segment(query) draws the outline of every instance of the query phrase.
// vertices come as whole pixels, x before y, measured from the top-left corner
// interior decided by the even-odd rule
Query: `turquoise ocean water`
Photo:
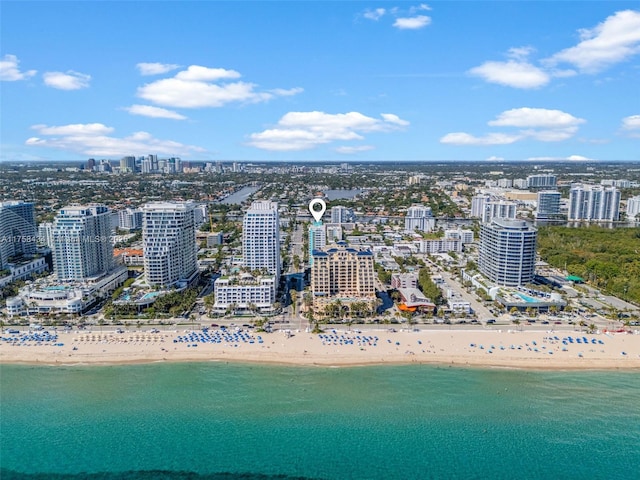
[[[52,367],[0,366],[0,460],[2,479],[258,479],[283,478],[344,479],[397,479],[466,478],[640,479],[640,372],[551,372],[508,370],[461,369],[427,366],[385,366],[346,368],[285,367],[215,363],[182,363],[117,366]]]

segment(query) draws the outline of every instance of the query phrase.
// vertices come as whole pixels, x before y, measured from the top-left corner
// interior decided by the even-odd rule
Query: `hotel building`
[[[115,264],[111,234],[111,212],[105,205],[71,205],[60,210],[53,223],[51,231],[54,271],[58,281],[52,281],[48,278],[41,279],[20,289],[18,296],[7,299],[7,311],[10,316],[25,314],[78,314],[108,295],[125,282],[128,275],[126,268]]]
[[[97,204],[93,205],[71,205],[60,210],[53,223],[53,247],[52,245],[54,271],[59,281],[81,281],[107,273],[114,268],[113,246],[111,236],[112,230],[110,209],[104,205]]]
[[[357,249],[347,247],[345,242],[339,242],[336,247],[329,248],[323,251],[317,249],[313,253],[313,265],[311,271],[311,290],[313,297],[313,305],[317,313],[322,313],[323,309],[330,303],[339,300],[344,304],[350,304],[356,302],[365,302],[372,310],[376,305],[374,259],[373,253],[367,249]]]

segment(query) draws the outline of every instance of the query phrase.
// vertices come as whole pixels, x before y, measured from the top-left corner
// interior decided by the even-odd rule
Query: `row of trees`
[[[427,297],[436,305],[440,305],[444,303],[444,298],[443,298],[441,290],[432,280],[427,267],[425,267],[420,269],[418,277],[418,285],[420,289],[424,294]]]

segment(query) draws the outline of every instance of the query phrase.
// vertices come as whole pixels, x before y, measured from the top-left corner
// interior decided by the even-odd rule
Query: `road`
[[[477,299],[476,295],[467,292],[463,286],[447,272],[441,269],[438,273],[443,277],[448,287],[464,300],[469,302],[478,319],[483,322],[495,317],[484,304]]]

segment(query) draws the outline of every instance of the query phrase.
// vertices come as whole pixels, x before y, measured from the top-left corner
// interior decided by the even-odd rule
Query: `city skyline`
[[[186,160],[290,161],[583,160],[639,160],[640,106],[636,89],[640,75],[640,11],[635,2],[354,2],[120,2],[3,2],[0,72],[3,117],[0,161],[115,159],[152,154]]]

